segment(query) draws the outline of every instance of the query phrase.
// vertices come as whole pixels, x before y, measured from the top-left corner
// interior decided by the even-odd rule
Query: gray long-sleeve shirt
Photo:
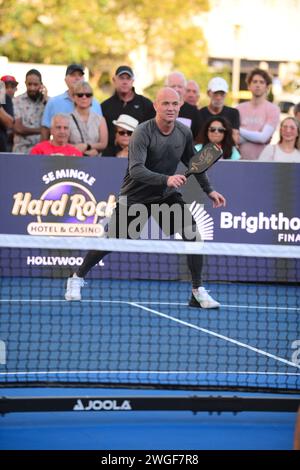
[[[131,138],[129,146],[129,152],[128,167],[120,192],[120,196],[126,196],[128,204],[139,203],[151,203],[163,201],[177,189],[167,187],[167,181],[168,177],[174,175],[180,160],[188,167],[191,158],[195,152],[193,146],[193,137],[189,128],[177,121],[171,134],[167,135],[162,134],[157,125],[154,118],[139,125],[134,132]],[[204,191],[208,194],[213,190],[205,173],[196,176],[197,180]]]

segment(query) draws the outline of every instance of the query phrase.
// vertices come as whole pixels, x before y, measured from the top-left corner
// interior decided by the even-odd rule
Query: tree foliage
[[[2,39],[0,46],[1,54],[8,56],[10,60],[27,61],[58,64],[74,61],[88,61],[98,54],[100,59],[110,52],[109,42],[118,37],[118,33],[115,22],[106,9],[106,1],[90,0],[87,4],[74,0],[48,0],[44,2],[40,0],[0,0],[2,19],[0,27],[0,32]]]
[[[193,19],[196,15],[208,9],[208,0],[90,0],[86,4],[78,0],[0,0],[0,14],[2,19],[0,25],[0,55],[5,55],[12,61],[60,64],[74,62],[81,62],[88,66],[95,78],[99,79],[103,71],[114,70],[115,65],[128,60],[130,52],[139,47],[146,47],[149,61],[158,61],[169,65],[171,69],[180,69],[191,78],[197,79],[205,68],[206,50],[205,42],[200,28],[195,26]]]

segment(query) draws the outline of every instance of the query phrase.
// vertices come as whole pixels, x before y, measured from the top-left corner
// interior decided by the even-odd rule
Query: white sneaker
[[[192,292],[192,296],[189,303],[189,306],[194,307],[199,307],[207,309],[219,308],[220,307],[220,303],[216,301],[210,296],[208,292],[205,288],[201,286],[197,289],[193,289]]]
[[[67,283],[67,288],[65,294],[65,299],[68,301],[80,301],[81,299],[81,289],[84,285],[84,279],[79,277],[75,274],[74,273],[73,277],[68,278]]]

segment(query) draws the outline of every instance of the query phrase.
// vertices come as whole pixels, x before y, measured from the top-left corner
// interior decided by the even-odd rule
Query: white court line
[[[275,310],[285,310],[300,311],[300,307],[290,307],[268,306],[260,306],[246,305],[222,304],[221,302],[221,307],[229,308],[233,308],[254,309]],[[144,301],[141,303],[145,304],[156,305],[154,304],[161,305],[176,305],[189,307],[187,303],[168,302],[152,301]]]
[[[269,353],[260,349],[253,347],[249,345],[212,331],[198,326],[163,313],[138,304],[139,303],[131,303],[131,305],[167,319],[171,320],[175,322],[189,327],[197,330],[226,341],[254,352],[270,358],[275,359],[275,360],[297,368],[300,370],[300,365],[287,360]]]
[[[256,309],[261,310],[271,310],[296,311],[300,311],[300,307],[290,307],[268,306],[239,305],[229,304],[221,304],[221,307],[228,308]],[[59,302],[67,303],[66,299],[25,299],[0,299],[0,303],[15,303],[19,302],[30,303],[61,303]],[[115,303],[132,304],[132,301],[128,300],[112,300],[90,299],[82,299],[79,303]],[[158,305],[162,305],[179,306],[188,307],[188,303],[180,302],[149,301],[142,301],[143,304]],[[78,304],[72,302],[73,305]]]
[[[122,303],[130,305],[147,311],[189,327],[216,337],[232,343],[236,345],[250,350],[257,353],[271,358],[296,368],[300,369],[300,365],[274,355],[262,350],[241,342],[220,334],[206,329],[171,316],[146,307],[137,303],[133,302],[117,300],[113,301],[98,300],[92,301],[87,300],[82,302],[109,303]],[[49,300],[43,299],[19,299],[21,300],[14,299],[15,302],[51,302],[62,302],[62,300],[58,299],[57,300],[53,299]],[[179,305],[176,303],[164,303],[170,305]],[[273,309],[276,307],[264,307],[267,309]],[[9,302],[12,300],[6,299],[1,300]],[[236,308],[240,306],[231,306]],[[185,304],[178,304],[183,305],[188,306]],[[244,308],[248,308],[246,305]],[[297,310],[290,308],[288,309]]]
[[[86,375],[99,374],[105,375],[120,374],[125,374],[129,375],[132,374],[136,375],[141,374],[156,374],[167,375],[176,374],[187,375],[191,374],[202,375],[200,374],[209,375],[255,375],[288,376],[300,376],[300,373],[269,372],[241,371],[146,371],[140,371],[142,370],[134,371],[129,370],[122,371],[118,370],[112,371],[94,370],[96,371],[27,371],[5,372],[1,372],[0,376],[19,375],[54,375],[70,375],[74,374],[78,375],[82,374]]]

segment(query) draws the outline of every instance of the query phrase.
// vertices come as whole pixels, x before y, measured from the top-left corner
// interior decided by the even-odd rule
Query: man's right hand
[[[178,188],[185,184],[187,180],[187,179],[184,175],[176,174],[177,175],[170,176],[168,177],[167,182],[167,186],[173,188]]]

